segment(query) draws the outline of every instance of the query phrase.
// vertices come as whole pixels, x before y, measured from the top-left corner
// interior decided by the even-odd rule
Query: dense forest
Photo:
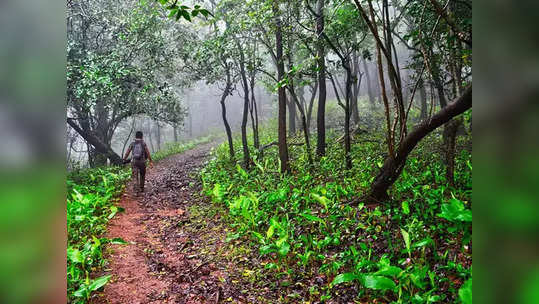
[[[176,0],[129,0],[125,1],[69,0],[67,4],[67,231],[67,302],[73,303],[472,303],[472,0],[301,0],[216,0],[180,2]],[[138,130],[152,156],[139,192],[131,178],[139,176],[134,165]]]

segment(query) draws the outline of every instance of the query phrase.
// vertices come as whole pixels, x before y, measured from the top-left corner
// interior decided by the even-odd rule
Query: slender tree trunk
[[[316,153],[319,158],[325,155],[326,140],[325,135],[325,115],[326,93],[326,77],[325,56],[324,43],[322,35],[324,31],[324,0],[317,0],[317,7],[316,11],[318,15],[316,19],[316,33],[318,38],[317,45],[317,56],[319,91],[317,117],[317,146]]]
[[[221,106],[221,111],[223,122],[225,127],[225,131],[227,136],[228,141],[229,151],[230,160],[233,162],[235,158],[235,154],[233,145],[232,132],[229,124],[227,118],[226,110],[226,106],[225,102],[227,97],[230,93],[229,91],[231,87],[231,85],[229,81],[227,81],[227,84],[221,96],[220,102]]]
[[[242,117],[241,132],[243,152],[243,162],[245,168],[249,168],[250,162],[250,157],[247,138],[247,122],[248,118],[249,96],[249,90],[244,68],[242,68],[242,78],[244,90],[244,97],[243,112]],[[240,65],[244,65],[241,62]]]
[[[295,103],[300,112],[302,126],[304,133],[305,144],[308,162],[311,166],[313,163],[311,152],[309,133],[304,107],[301,103],[296,93],[295,88],[294,81],[294,77],[289,77],[289,84],[288,88],[291,96],[292,101]],[[289,44],[288,51],[289,53],[287,54],[289,70],[291,70],[293,66],[292,54],[290,54],[292,47]]]
[[[258,118],[257,101],[256,103],[255,94],[255,75],[254,72],[251,76],[250,86],[251,100],[251,105],[250,109],[251,113],[251,119],[253,130],[253,139],[254,147],[258,150],[260,145],[259,144]]]
[[[288,133],[290,137],[291,137],[295,136],[296,132],[296,106],[294,102],[294,101],[289,98],[287,98],[288,112]]]
[[[419,94],[421,105],[420,120],[423,121],[427,119],[427,101],[425,85],[423,81],[424,80],[421,80],[419,86]]]
[[[309,131],[311,129],[312,113],[314,104],[314,100],[316,97],[316,96],[318,89],[318,80],[316,80],[315,85],[312,89],[311,92],[311,97],[308,105],[307,114],[307,125]]]
[[[351,95],[352,83],[352,77],[350,67],[348,67],[347,72],[346,81],[346,85],[345,112],[345,155],[346,169],[352,169],[352,162],[350,152],[351,154],[351,145],[350,126],[350,122],[351,110],[350,110],[352,94]]]
[[[174,123],[173,126],[173,130],[174,142],[178,142],[178,127],[176,123]]]
[[[161,127],[159,122],[156,122],[156,139],[157,147],[158,151],[161,150]]]
[[[374,110],[376,107],[376,103],[373,90],[372,87],[370,73],[365,59],[362,59],[363,66],[365,73],[367,88],[368,95],[370,104],[371,104],[371,108]]]
[[[456,138],[458,129],[461,123],[461,120],[455,118],[446,123],[444,127],[444,135],[443,133],[445,150],[446,172],[446,178],[448,182],[451,186],[454,186],[454,168],[455,164],[456,142]]]
[[[388,199],[387,191],[400,175],[404,167],[409,154],[421,140],[431,132],[442,125],[449,121],[456,116],[463,113],[472,106],[472,88],[471,84],[460,97],[435,114],[429,119],[424,121],[405,137],[397,149],[395,156],[391,155],[388,156],[378,174],[372,184],[369,195],[369,199],[373,201],[383,201]]]
[[[279,86],[278,91],[278,142],[281,171],[282,173],[289,172],[287,139],[286,136],[286,94],[284,86]],[[282,34],[282,28],[278,1],[274,0],[272,3],[272,8],[275,21],[276,52],[277,68],[278,75],[277,80],[279,82],[283,79],[284,75],[283,49]]]
[[[135,120],[133,117],[132,122],[130,127],[130,131],[128,135],[125,139],[123,143],[121,154],[121,156],[123,156],[125,151],[125,146],[126,148],[127,144],[129,141],[134,130],[135,124]]]
[[[360,79],[359,62],[355,51],[352,56],[352,66],[353,70],[352,75],[353,84],[352,84],[351,107],[351,111],[352,119],[355,125],[359,124],[359,116],[358,103]]]

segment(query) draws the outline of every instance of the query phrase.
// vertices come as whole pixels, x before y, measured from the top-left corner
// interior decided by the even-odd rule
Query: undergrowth
[[[129,171],[120,167],[107,167],[105,168],[89,169],[70,173],[67,178],[67,229],[68,233],[67,256],[67,282],[68,302],[79,303],[85,303],[89,300],[91,292],[99,289],[109,281],[110,275],[92,278],[91,273],[104,265],[103,252],[103,245],[109,242],[116,243],[126,243],[120,239],[110,239],[99,237],[105,233],[107,222],[122,209],[114,204],[116,198],[124,189],[123,185],[130,175]]]
[[[471,153],[465,148],[472,139],[468,136],[460,137],[455,172],[456,186],[450,186],[445,178],[442,152],[435,148],[441,146],[441,135],[434,134],[424,139],[411,155],[401,176],[391,189],[391,200],[377,205],[369,205],[359,199],[367,190],[383,161],[385,148],[382,134],[371,132],[356,138],[352,149],[353,169],[345,171],[343,152],[336,135],[330,135],[326,155],[312,167],[308,165],[303,146],[290,146],[292,173],[280,174],[276,146],[265,151],[264,159],[254,150],[253,164],[248,171],[228,159],[228,148],[225,142],[216,149],[214,158],[201,173],[204,192],[215,203],[229,209],[228,220],[234,232],[229,234],[227,241],[240,239],[248,242],[266,261],[257,271],[265,274],[283,302],[325,301],[331,299],[339,301],[376,301],[384,303],[413,303],[458,302],[471,303],[472,252],[471,235],[471,210],[472,172]],[[261,137],[261,143],[272,142],[275,130],[267,127]],[[237,156],[241,159],[240,142],[236,137]],[[300,137],[288,141],[300,142]]]
[[[87,303],[92,293],[102,287],[110,280],[111,276],[107,275],[96,278],[92,276],[106,264],[103,254],[104,245],[108,243],[117,244],[125,244],[124,240],[117,238],[110,239],[102,237],[106,231],[106,225],[117,213],[124,210],[115,205],[118,197],[123,191],[125,187],[125,183],[131,175],[130,166],[123,167],[105,167],[90,169],[81,169],[69,173],[67,177],[67,229],[68,233],[67,254],[67,285],[68,303]],[[213,136],[208,136],[182,143],[167,143],[164,148],[152,154],[153,161],[158,161],[168,156],[180,153],[212,140]]]

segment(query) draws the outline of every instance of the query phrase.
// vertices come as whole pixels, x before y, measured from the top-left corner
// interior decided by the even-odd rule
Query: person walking
[[[132,174],[134,182],[134,191],[144,192],[144,188],[146,169],[146,161],[148,158],[150,169],[153,165],[153,162],[150,153],[146,144],[143,139],[143,134],[141,131],[137,131],[135,135],[135,140],[131,143],[126,152],[124,157],[124,161],[127,161],[127,158],[131,152],[132,154],[131,164],[132,166]]]

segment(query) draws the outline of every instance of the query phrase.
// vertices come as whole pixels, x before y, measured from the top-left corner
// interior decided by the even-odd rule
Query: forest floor
[[[110,220],[107,235],[110,238],[122,237],[128,244],[123,245],[109,244],[104,255],[108,262],[103,274],[112,274],[112,278],[101,293],[96,293],[92,298],[92,303],[138,304],[153,303],[244,303],[275,302],[268,299],[275,297],[268,288],[260,288],[258,283],[249,279],[249,269],[260,263],[249,250],[225,241],[228,230],[224,219],[218,209],[209,199],[200,194],[202,186],[197,174],[207,161],[212,147],[217,146],[215,142],[197,146],[193,149],[180,154],[174,155],[160,161],[147,171],[145,193],[135,193],[130,182],[118,205],[126,210]]]

